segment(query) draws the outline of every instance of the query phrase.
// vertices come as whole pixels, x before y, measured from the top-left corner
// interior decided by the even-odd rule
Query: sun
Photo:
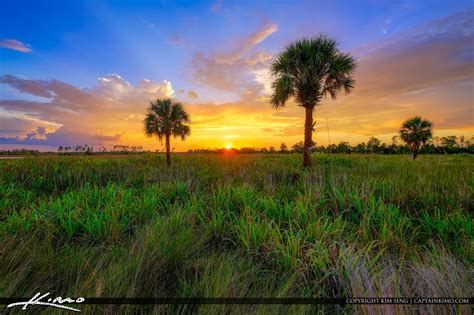
[[[230,144],[226,144],[225,147],[227,150],[231,149],[232,147],[232,145]]]

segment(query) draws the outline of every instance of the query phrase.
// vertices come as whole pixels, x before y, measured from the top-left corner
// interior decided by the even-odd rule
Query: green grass
[[[165,167],[163,156],[145,155],[116,158],[82,157],[41,157],[0,161],[0,296],[31,296],[38,291],[64,296],[115,297],[377,297],[418,296],[441,297],[468,297],[474,295],[472,276],[474,257],[474,244],[472,228],[474,157],[462,155],[442,156],[423,156],[414,163],[409,156],[334,155],[314,154],[312,169],[302,171],[300,155],[175,155],[170,170]],[[196,312],[202,314],[242,314],[339,312],[348,313],[403,313],[414,309],[399,305],[377,306],[252,306],[85,306],[81,309],[93,313],[131,313]],[[444,312],[468,312],[467,306],[420,306],[416,310],[421,313]]]

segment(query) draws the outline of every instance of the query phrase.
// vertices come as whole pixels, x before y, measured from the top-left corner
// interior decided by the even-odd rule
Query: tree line
[[[352,145],[348,142],[342,141],[337,144],[323,145],[318,145],[313,142],[311,152],[346,154],[406,154],[413,153],[409,145],[402,143],[399,136],[394,136],[390,144],[384,143],[380,140],[374,137],[370,137],[368,141]],[[418,150],[419,154],[456,154],[463,153],[474,154],[474,136],[469,140],[465,140],[465,137],[450,136],[446,137],[435,137],[429,141]],[[304,142],[301,141],[289,146],[283,143],[278,147],[244,147],[239,149],[235,148],[229,149],[222,148],[218,149],[191,149],[186,152],[190,153],[220,153],[225,154],[230,152],[240,154],[244,154],[271,153],[287,154],[292,153],[304,153]]]

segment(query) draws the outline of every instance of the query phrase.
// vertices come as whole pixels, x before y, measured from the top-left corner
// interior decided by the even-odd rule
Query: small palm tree
[[[432,136],[432,124],[430,121],[422,119],[420,116],[416,116],[410,119],[409,119],[404,122],[400,131],[400,137],[410,148],[413,153],[413,160],[415,160],[418,154],[418,152],[422,144],[425,144]]]
[[[272,63],[271,70],[275,80],[272,85],[273,91],[271,102],[275,108],[283,107],[290,97],[295,97],[297,104],[306,109],[304,132],[304,151],[303,167],[311,166],[310,152],[313,145],[312,134],[314,128],[313,117],[313,110],[327,94],[334,100],[340,90],[344,90],[348,95],[354,87],[355,80],[351,77],[356,65],[354,60],[349,54],[338,51],[336,41],[321,34],[319,37],[300,40],[290,44],[283,53],[277,56]]]
[[[179,136],[183,140],[190,135],[190,127],[184,124],[190,122],[189,115],[184,109],[183,105],[170,99],[167,98],[163,99],[159,99],[153,102],[151,102],[144,120],[144,124],[145,134],[149,137],[156,136],[161,141],[165,138],[166,152],[166,161],[167,165],[170,165],[170,138],[172,134],[175,138]]]

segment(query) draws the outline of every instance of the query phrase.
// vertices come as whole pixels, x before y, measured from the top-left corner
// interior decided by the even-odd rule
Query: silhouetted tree
[[[359,153],[365,153],[367,152],[367,148],[365,143],[361,143],[357,144],[354,148],[354,152]]]
[[[355,66],[355,60],[347,53],[343,53],[338,50],[336,41],[321,34],[319,37],[300,40],[290,44],[283,53],[279,54],[272,63],[271,72],[276,78],[272,85],[273,91],[271,102],[275,108],[284,106],[290,97],[295,97],[297,104],[305,108],[304,154],[303,167],[311,166],[310,151],[313,145],[312,134],[314,130],[313,115],[313,110],[326,95],[330,95],[332,99],[336,99],[338,92],[343,90],[348,94],[353,89],[355,82],[352,76]]]
[[[454,148],[457,144],[457,137],[455,136],[446,136],[448,137],[443,137],[441,138],[441,142],[446,148],[450,149]]]
[[[282,153],[286,153],[288,150],[288,148],[286,144],[285,143],[281,143],[280,148],[280,152]]]
[[[367,143],[367,150],[371,153],[376,153],[379,151],[379,147],[381,143],[382,142],[378,139],[374,137],[371,137]]]
[[[148,137],[157,136],[161,142],[165,138],[166,152],[166,161],[167,165],[170,165],[170,138],[172,134],[175,138],[179,136],[183,140],[190,135],[190,127],[184,123],[190,122],[189,115],[184,109],[183,105],[170,99],[166,98],[167,99],[159,99],[153,102],[151,102],[144,120],[144,125],[145,133]]]
[[[300,153],[302,153],[304,150],[304,145],[302,141],[299,142],[294,144],[292,147],[293,152]]]
[[[344,141],[342,141],[337,145],[336,150],[336,152],[339,153],[349,153],[351,152],[351,148],[349,143]]]
[[[421,145],[426,143],[432,136],[432,124],[430,121],[422,119],[420,116],[416,116],[410,119],[409,119],[404,122],[400,131],[400,137],[404,142],[408,144],[410,148],[413,153],[413,160],[415,160],[418,154],[419,149]]]

